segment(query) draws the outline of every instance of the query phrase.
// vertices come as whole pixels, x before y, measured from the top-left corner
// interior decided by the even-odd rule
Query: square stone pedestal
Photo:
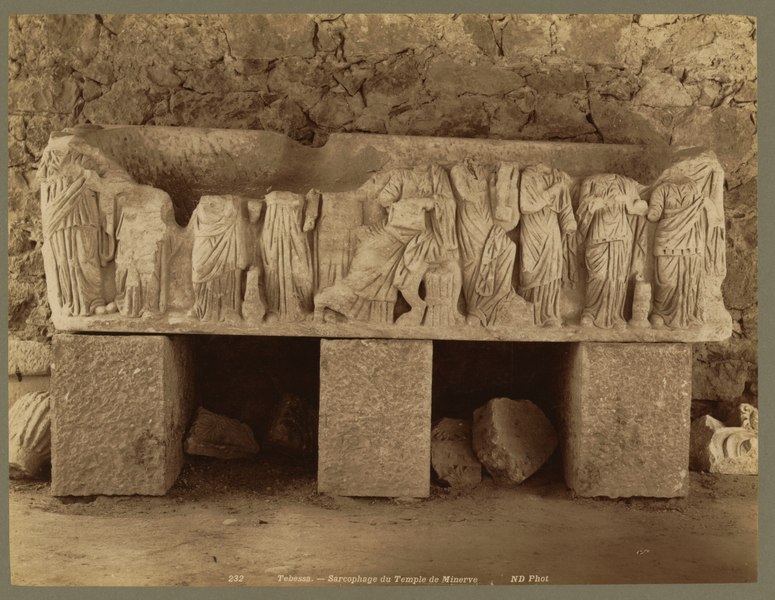
[[[354,340],[322,340],[320,358],[320,398],[318,492],[344,496],[428,497],[430,489],[430,464],[432,341],[358,339]]]
[[[193,408],[193,356],[184,337],[129,335],[63,335],[54,337],[51,388],[52,454],[52,494],[57,496],[106,494],[111,495],[133,494],[164,495],[177,478],[183,463],[182,440]]]
[[[573,345],[564,384],[565,388],[562,418],[564,429],[564,466],[567,485],[580,496],[633,497],[673,497],[686,495],[688,490],[692,352],[690,344],[652,343],[581,343]]]

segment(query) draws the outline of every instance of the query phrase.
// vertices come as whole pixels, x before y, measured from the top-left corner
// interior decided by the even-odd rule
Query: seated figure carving
[[[461,286],[458,246],[455,225],[455,204],[446,170],[436,165],[412,169],[402,169],[391,171],[376,199],[389,213],[384,221],[365,230],[358,244],[347,276],[320,292],[315,299],[315,311],[318,319],[323,319],[326,308],[339,313],[351,320],[381,323],[392,323],[399,290],[411,309],[398,319],[398,323],[422,324],[427,305],[420,295],[420,284],[432,267],[448,272],[451,290],[449,295],[453,322],[461,322],[463,317],[456,308]]]

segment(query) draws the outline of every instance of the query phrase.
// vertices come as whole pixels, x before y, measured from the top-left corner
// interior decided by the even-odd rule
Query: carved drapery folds
[[[72,133],[53,136],[44,154],[40,173],[45,243],[44,250],[50,300],[57,325],[111,329],[111,323],[153,322],[155,330],[217,331],[223,325],[229,333],[294,326],[311,335],[347,326],[350,336],[390,327],[428,337],[445,330],[477,340],[477,331],[493,330],[506,339],[520,332],[566,331],[581,338],[610,330],[612,338],[727,326],[728,314],[721,303],[720,286],[725,274],[723,171],[712,153],[686,153],[650,182],[611,172],[571,174],[544,162],[467,158],[376,170],[366,181],[348,189],[315,189],[313,177],[293,189],[204,185],[184,227],[174,185],[162,191],[159,179],[138,180],[138,166],[124,168],[114,156]]]
[[[87,316],[116,310],[115,304],[108,301],[102,281],[102,269],[113,257],[115,242],[113,210],[108,215],[100,206],[101,180],[115,173],[117,169],[85,143],[68,143],[69,138],[60,137],[52,139],[42,158],[40,174],[44,240],[50,247],[53,271],[48,284],[55,290],[54,296],[63,313],[69,316]]]
[[[649,205],[639,197],[640,185],[631,179],[617,175],[597,175],[585,179],[582,186],[578,211],[579,237],[585,248],[584,257],[587,274],[586,298],[581,320],[581,325],[607,328],[626,326],[625,313],[625,302],[632,271],[642,264],[646,242],[644,217]]]
[[[560,286],[576,282],[574,236],[577,226],[571,203],[570,188],[571,181],[567,174],[543,165],[528,167],[523,171],[520,183],[519,207],[522,214],[520,237],[520,294],[527,300],[533,303],[535,324],[543,326],[561,326],[559,298]]]

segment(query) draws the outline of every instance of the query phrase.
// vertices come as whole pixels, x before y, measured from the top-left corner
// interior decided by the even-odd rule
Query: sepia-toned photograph
[[[759,577],[757,86],[757,18],[743,14],[355,13],[231,14],[14,14],[8,18],[8,470],[10,585],[16,587],[188,587],[335,588],[754,583]]]

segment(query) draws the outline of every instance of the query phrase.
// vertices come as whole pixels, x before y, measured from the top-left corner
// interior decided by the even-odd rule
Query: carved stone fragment
[[[300,398],[291,394],[284,394],[277,406],[270,426],[264,439],[265,448],[295,455],[306,455],[312,453],[316,450],[317,427],[317,416],[313,408],[306,402]]]
[[[50,398],[48,392],[32,392],[20,397],[11,407],[9,411],[9,470],[11,478],[36,477],[51,458],[51,435]]]
[[[747,404],[741,404],[738,408],[738,412],[730,418],[728,426],[708,414],[692,422],[691,431],[691,469],[698,471],[723,474],[758,474],[758,410]]]
[[[552,424],[540,409],[529,400],[513,400],[506,398],[495,398],[474,412],[473,433],[473,447],[478,458],[497,483],[504,485],[521,483],[536,472],[551,456],[558,444],[558,439]]]
[[[224,459],[244,458],[257,454],[260,449],[249,426],[235,419],[214,413],[198,406],[195,417],[184,442],[184,449],[187,454],[207,456]]]
[[[472,425],[470,420],[443,418],[433,429],[431,435],[431,464],[439,480],[454,488],[466,488],[476,486],[481,482],[482,474],[482,465],[472,448]]]

